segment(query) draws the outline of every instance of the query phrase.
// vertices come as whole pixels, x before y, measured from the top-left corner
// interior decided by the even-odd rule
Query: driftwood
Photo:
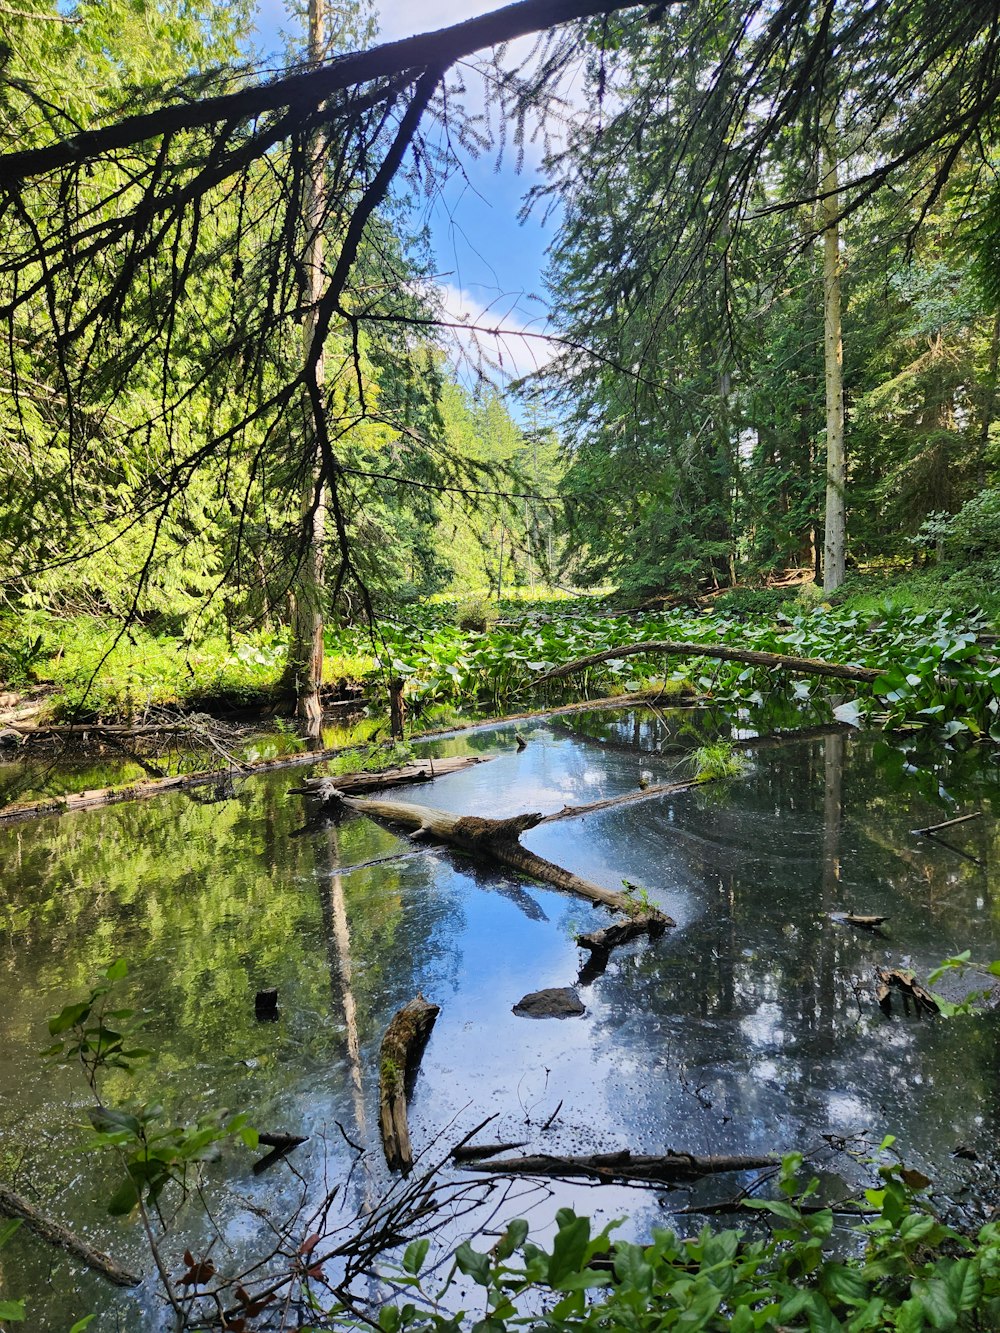
[[[849,912],[833,912],[829,914],[831,920],[840,923],[883,934],[878,928],[889,918],[883,915],[868,915]]]
[[[170,792],[204,785],[235,775],[231,766],[192,773],[145,780],[119,787],[108,787],[54,797],[35,802],[22,802],[9,805],[0,809],[0,825],[31,818],[68,813],[154,797]],[[293,767],[313,765],[355,750],[357,746],[343,746],[321,750],[285,755],[248,763],[235,770],[237,776],[246,777]]]
[[[30,1203],[4,1185],[0,1183],[0,1215],[21,1219],[30,1230],[42,1239],[66,1251],[88,1267],[119,1287],[138,1286],[143,1279],[121,1267],[116,1261],[82,1240],[66,1227],[41,1213]]]
[[[941,831],[976,819],[981,817],[982,811],[978,811],[960,816],[929,826],[913,830],[913,834],[933,838]]]
[[[619,1152],[576,1156],[561,1156],[545,1154],[470,1163],[465,1169],[500,1174],[554,1177],[583,1177],[607,1182],[620,1179],[659,1182],[691,1181],[712,1174],[753,1170],[774,1166],[778,1160],[774,1155],[708,1156],[669,1152],[661,1156],[633,1155],[628,1149]]]
[[[880,1008],[887,1016],[892,1013],[892,990],[900,991],[903,1000],[904,1012],[908,1013],[911,999],[918,1016],[924,1013],[935,1014],[940,1012],[937,1002],[931,994],[916,981],[913,972],[906,970],[876,968],[876,997]]]
[[[788,670],[796,673],[836,678],[866,683],[873,683],[883,672],[875,669],[828,662],[824,660],[738,648],[727,645],[653,640],[621,646],[588,655],[556,668],[537,678],[535,684],[566,676],[608,660],[615,660],[633,655],[651,653],[682,656],[701,656],[721,660]]]
[[[360,813],[411,829],[413,838],[432,837],[465,852],[501,863],[563,891],[572,893],[630,915],[635,911],[635,903],[624,894],[605,888],[578,876],[524,848],[519,841],[521,834],[543,822],[543,815],[530,813],[506,819],[490,819],[473,816],[460,816],[431,807],[401,802],[388,802],[368,798],[343,796],[343,805]],[[665,924],[674,924],[670,918],[662,914]]]
[[[381,772],[362,772],[337,776],[309,779],[300,787],[291,789],[291,793],[307,794],[323,801],[338,801],[341,794],[345,793],[354,795],[429,781],[480,763],[488,762],[493,756],[461,756],[448,758],[415,760],[399,767]]]
[[[419,994],[394,1016],[383,1037],[380,1054],[379,1110],[380,1126],[386,1159],[390,1170],[402,1170],[405,1174],[411,1169],[413,1161],[407,1118],[407,1099],[411,1092],[422,1055],[440,1008]]]

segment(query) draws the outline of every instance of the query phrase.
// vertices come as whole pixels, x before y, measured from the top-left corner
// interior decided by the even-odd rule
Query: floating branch
[[[49,1218],[5,1185],[0,1184],[0,1214],[8,1217],[21,1219],[31,1231],[42,1239],[62,1249],[117,1286],[130,1287],[139,1285],[142,1279],[123,1268],[109,1256],[89,1245],[62,1224]]]
[[[930,837],[935,837],[938,832],[976,819],[981,817],[983,811],[977,811],[972,813],[960,816],[929,826],[912,830],[915,835]]]
[[[419,994],[394,1015],[383,1038],[380,1053],[380,1080],[379,1117],[385,1155],[389,1169],[409,1172],[413,1163],[407,1116],[407,1099],[411,1092],[422,1055],[440,1008]]]
[[[669,1152],[661,1156],[633,1155],[628,1149],[620,1152],[577,1156],[561,1156],[542,1154],[484,1162],[471,1162],[465,1169],[503,1174],[555,1177],[585,1177],[602,1181],[621,1179],[660,1182],[691,1181],[707,1175],[762,1169],[776,1165],[778,1159],[772,1155],[708,1156]]]

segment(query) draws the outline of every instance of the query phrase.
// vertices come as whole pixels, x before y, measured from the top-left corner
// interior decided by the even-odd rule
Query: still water
[[[43,1059],[47,1017],[80,995],[115,957],[130,961],[121,1001],[140,1012],[153,1058],[132,1082],[109,1076],[107,1100],[154,1097],[180,1118],[223,1106],[245,1111],[256,1127],[310,1135],[288,1165],[253,1178],[250,1152],[232,1147],[209,1169],[210,1201],[222,1234],[215,1256],[252,1254],[263,1225],[341,1181],[358,1145],[367,1150],[342,1197],[350,1210],[376,1200],[387,1185],[377,1134],[378,1043],[392,1013],[419,991],[442,1007],[410,1106],[414,1149],[438,1155],[489,1114],[486,1139],[525,1141],[529,1150],[733,1153],[801,1150],[814,1159],[832,1190],[846,1192],[861,1172],[850,1152],[893,1132],[907,1161],[925,1171],[954,1206],[991,1188],[1000,1109],[1000,1028],[992,1012],[950,1021],[880,1014],[870,991],[874,966],[910,966],[919,974],[966,948],[982,961],[1000,957],[996,818],[1000,770],[990,757],[840,731],[749,751],[747,772],[733,780],[533,829],[523,841],[545,857],[613,889],[635,882],[678,923],[659,940],[622,949],[603,976],[580,989],[587,1015],[567,1021],[518,1019],[510,1010],[526,991],[575,984],[583,959],[573,936],[607,921],[602,911],[539,886],[412,843],[363,817],[317,822],[297,793],[303,769],[0,829],[0,1178],[142,1272],[151,1267],[137,1226],[105,1215],[114,1169],[81,1150],[91,1095],[76,1070]],[[481,753],[491,761],[397,796],[459,812],[501,816],[592,801],[686,774],[684,753],[726,725],[697,711],[578,714],[518,728],[529,744],[519,753],[508,725],[422,744],[432,754]],[[164,1322],[147,1289],[121,1295],[22,1231],[0,1256],[0,1293],[30,1297],[29,1328],[66,1331],[82,1313],[99,1312],[91,1330],[158,1330]],[[637,1234],[654,1224],[700,1227],[702,1218],[669,1216],[689,1202],[731,1196],[734,1182],[711,1181],[692,1193],[561,1186],[509,1202],[508,1217],[528,1210],[540,1230],[564,1202],[605,1221],[628,1213]],[[958,852],[913,835],[912,829],[974,809],[984,816],[954,832]],[[888,915],[885,939],[834,923],[828,914],[846,910]],[[255,1022],[254,992],[278,987],[279,1021]],[[189,1206],[176,1221],[178,1235],[199,1242],[199,1211]]]

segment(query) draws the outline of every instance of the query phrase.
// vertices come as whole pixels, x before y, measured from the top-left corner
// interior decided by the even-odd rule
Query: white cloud
[[[521,378],[544,367],[558,351],[558,346],[547,339],[548,325],[547,311],[539,304],[527,301],[521,293],[502,292],[479,284],[470,284],[472,290],[445,283],[439,285],[443,320],[462,324],[461,328],[445,330],[452,343],[462,370],[475,373],[479,371],[504,382]]]

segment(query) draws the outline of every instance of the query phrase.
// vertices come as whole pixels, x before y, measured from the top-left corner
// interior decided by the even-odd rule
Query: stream
[[[381,1197],[389,1183],[377,1136],[378,1044],[392,1013],[419,991],[442,1007],[417,1080],[409,1117],[414,1148],[433,1161],[488,1115],[496,1116],[482,1136],[545,1152],[807,1153],[832,1197],[848,1194],[864,1176],[863,1158],[888,1134],[956,1215],[974,1217],[996,1187],[1000,1120],[1000,1020],[992,1010],[950,1020],[880,1012],[870,990],[875,966],[912,968],[919,977],[966,948],[982,963],[1000,957],[996,755],[982,747],[962,751],[908,738],[835,730],[751,752],[743,775],[693,790],[534,828],[522,840],[530,849],[606,887],[636,883],[678,923],[656,942],[640,941],[613,954],[606,974],[579,990],[587,1014],[563,1021],[516,1018],[511,1007],[529,990],[575,984],[583,958],[573,936],[611,919],[589,904],[408,840],[363,817],[316,821],[295,789],[309,770],[299,768],[0,829],[0,1178],[130,1266],[152,1268],[137,1224],[106,1216],[115,1164],[82,1151],[91,1096],[77,1069],[44,1058],[48,1017],[85,992],[114,958],[129,960],[121,997],[145,1022],[141,1043],[155,1053],[132,1078],[109,1073],[106,1100],[157,1099],[179,1118],[226,1106],[261,1129],[310,1135],[288,1161],[254,1178],[249,1150],[229,1146],[207,1172],[219,1263],[254,1252],[265,1224],[340,1182],[347,1215]],[[749,724],[690,709],[587,712],[473,730],[414,746],[418,754],[491,756],[491,761],[386,797],[497,817],[597,800],[686,775],[685,752],[719,734],[747,735]],[[0,1294],[28,1298],[30,1329],[60,1333],[93,1310],[92,1333],[166,1327],[148,1287],[120,1293],[22,1229],[0,1255]],[[629,1214],[628,1235],[659,1225],[697,1231],[705,1218],[676,1210],[732,1196],[745,1179],[723,1178],[680,1189],[517,1183],[510,1198],[491,1197],[491,1217],[527,1216],[544,1233],[556,1208],[569,1203],[602,1223]],[[955,851],[912,830],[978,809],[984,816],[954,831]],[[190,1202],[175,1220],[181,1248],[208,1242],[201,1210]],[[830,912],[886,915],[885,938],[833,922]],[[278,987],[279,1020],[255,1021],[254,993]],[[50,775],[60,790],[74,785],[70,768]],[[114,780],[88,765],[81,785]],[[354,1142],[367,1150],[346,1184]],[[15,782],[14,765],[0,765],[0,787]],[[969,973],[957,992],[984,984]]]

